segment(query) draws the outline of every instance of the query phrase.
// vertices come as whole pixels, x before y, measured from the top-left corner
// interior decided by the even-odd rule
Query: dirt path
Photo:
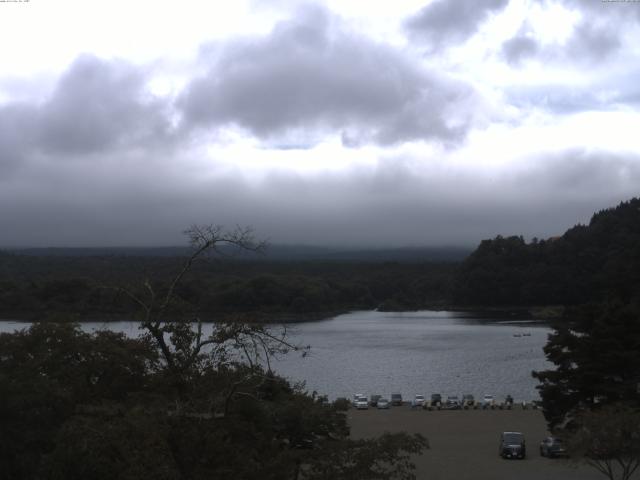
[[[418,480],[569,480],[602,480],[606,478],[589,466],[577,467],[565,460],[544,458],[539,455],[539,443],[547,435],[545,422],[540,410],[471,410],[437,411],[413,410],[408,407],[395,407],[389,410],[372,409],[359,411],[352,409],[347,413],[354,438],[376,436],[386,431],[391,432],[404,431],[424,434],[429,440],[431,448],[421,456],[416,458]],[[498,456],[499,435],[503,431],[519,431],[525,434],[528,457],[524,460],[504,460]]]

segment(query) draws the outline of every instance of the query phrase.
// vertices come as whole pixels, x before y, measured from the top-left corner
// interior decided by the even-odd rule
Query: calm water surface
[[[351,396],[356,393],[389,395],[393,392],[401,392],[406,399],[418,394],[440,393],[444,395],[471,393],[477,398],[488,393],[500,398],[510,394],[515,398],[529,400],[539,398],[531,371],[552,367],[546,361],[542,350],[550,330],[547,326],[531,322],[510,323],[502,319],[480,319],[471,313],[426,311],[401,313],[365,311],[342,315],[326,321],[300,324],[295,325],[292,335],[300,344],[311,344],[311,354],[304,358],[292,353],[277,363],[275,369],[292,380],[306,380],[307,389],[335,396]]]
[[[303,358],[295,352],[278,359],[273,365],[276,371],[293,381],[306,381],[307,390],[328,394],[332,399],[339,396],[351,397],[355,393],[389,395],[393,392],[400,392],[407,399],[418,393],[428,395],[435,393],[446,395],[470,393],[478,398],[485,394],[493,394],[498,400],[510,393],[516,400],[539,398],[530,371],[549,368],[542,350],[549,332],[548,326],[529,321],[510,322],[497,318],[488,318],[469,312],[389,312],[361,311],[337,316],[329,320],[301,323],[288,326],[290,339],[294,344],[311,345],[311,353]],[[139,333],[136,322],[119,322],[115,323],[84,323],[83,328],[90,330],[108,328],[135,336]],[[26,325],[15,322],[0,322],[0,331],[12,331]]]

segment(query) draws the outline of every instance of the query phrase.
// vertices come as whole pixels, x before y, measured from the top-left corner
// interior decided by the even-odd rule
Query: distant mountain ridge
[[[275,261],[325,261],[348,262],[383,262],[390,261],[401,262],[434,261],[455,262],[463,260],[471,253],[472,247],[425,247],[383,248],[335,248],[315,246],[293,245],[270,245],[264,254],[257,254],[249,252],[238,251],[231,248],[223,248],[222,251],[235,259]],[[5,252],[29,256],[82,257],[117,256],[144,257],[175,257],[189,255],[189,247],[80,247],[78,248],[16,248],[4,249]]]

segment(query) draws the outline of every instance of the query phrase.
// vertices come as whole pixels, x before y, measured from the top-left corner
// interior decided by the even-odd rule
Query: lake
[[[293,352],[274,362],[273,366],[276,371],[293,381],[305,380],[307,389],[328,395],[332,399],[341,396],[350,397],[355,393],[389,395],[393,392],[400,392],[408,400],[416,394],[440,393],[445,396],[472,393],[477,399],[486,394],[492,394],[499,400],[510,394],[517,400],[530,400],[539,398],[531,371],[550,368],[542,350],[550,330],[546,325],[526,320],[511,321],[471,312],[444,312],[440,311],[394,312],[359,311],[337,316],[328,320],[300,323],[287,326],[291,342],[302,345],[311,345],[311,352],[303,359],[299,353]],[[90,322],[82,324],[85,330],[108,328],[134,336],[138,334],[137,324],[133,322],[98,323]],[[0,331],[12,331],[26,325],[17,322],[1,321]]]

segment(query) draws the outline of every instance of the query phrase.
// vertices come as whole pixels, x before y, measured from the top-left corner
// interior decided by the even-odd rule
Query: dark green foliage
[[[640,410],[613,404],[596,410],[583,412],[576,420],[579,426],[566,434],[568,451],[575,460],[583,461],[597,470],[611,480],[629,480],[640,465]]]
[[[535,239],[527,244],[522,237],[505,237],[499,236],[492,240],[485,240],[461,265],[456,276],[453,292],[454,303],[472,305],[576,305],[605,299],[612,294],[626,302],[640,295],[640,199],[635,198],[616,207],[594,214],[588,226],[579,225],[567,231],[563,236],[539,241]]]
[[[555,365],[557,369],[533,373],[541,383],[539,388],[543,401],[545,415],[551,427],[565,423],[579,412],[607,404],[625,404],[640,407],[640,310],[637,305],[612,302],[608,304],[583,306],[569,311],[567,318],[556,327],[545,348],[546,357]]]
[[[396,310],[412,309],[449,302],[451,280],[454,264],[353,263],[303,262],[298,263],[230,261],[199,262],[193,267],[189,277],[178,286],[173,303],[173,312],[190,311],[203,317],[213,319],[229,313],[259,313],[266,317],[284,313],[299,315],[336,312],[355,309],[373,309],[386,302],[393,302]],[[166,287],[184,259],[179,257],[42,257],[6,255],[0,257],[0,316],[7,318],[51,319],[124,318],[136,307],[131,299],[117,290],[104,288],[105,285],[141,285],[146,277],[152,277],[154,288],[159,292]],[[140,287],[131,289],[137,293],[145,291]]]
[[[144,391],[157,360],[156,354],[145,341],[127,339],[123,335],[110,332],[102,332],[92,336],[81,332],[75,324],[36,324],[27,331],[0,335],[0,445],[1,464],[0,478],[34,478],[44,456],[55,448],[56,434],[77,411],[80,406],[100,403],[127,403],[133,394]]]
[[[410,455],[420,453],[424,448],[428,448],[428,443],[426,439],[418,434],[411,436],[404,434],[391,434],[387,433],[374,440],[344,441],[332,443],[325,452],[315,451],[314,460],[306,466],[302,478],[312,480],[327,480],[338,479],[361,480],[406,480],[415,478],[413,472],[416,468],[411,461]]]
[[[349,441],[345,414],[339,408],[321,403],[290,386],[286,381],[259,367],[229,362],[216,348],[190,362],[180,351],[191,351],[196,333],[176,326],[172,334],[176,364],[172,371],[163,361],[155,343],[146,339],[129,339],[111,332],[82,333],[76,324],[43,323],[14,334],[0,334],[0,479],[133,479],[147,478],[170,479],[200,479],[221,478],[273,480],[302,478],[335,479],[377,478],[414,479],[409,454],[420,453],[426,445],[424,438],[402,434],[374,440]],[[226,338],[241,338],[233,325],[231,330],[220,330],[215,346],[220,346]],[[242,327],[251,329],[244,334],[264,334],[260,327]]]

